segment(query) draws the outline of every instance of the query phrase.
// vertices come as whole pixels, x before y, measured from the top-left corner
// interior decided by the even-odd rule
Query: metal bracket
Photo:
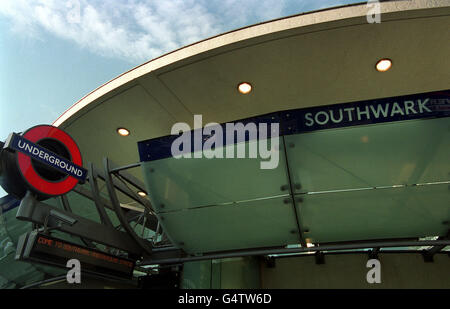
[[[318,265],[325,264],[325,257],[323,253],[324,252],[318,251],[315,254],[315,263]]]
[[[423,250],[422,254],[425,262],[433,262],[433,256],[437,253],[439,252],[447,246],[445,245],[436,245],[427,250]],[[445,236],[438,237],[438,240],[446,240],[450,239],[450,229]]]
[[[113,247],[137,255],[141,254],[142,248],[136,245],[130,236],[126,233],[93,221],[77,215],[36,200],[34,196],[29,191],[21,201],[16,217],[19,220],[29,221],[42,226],[47,232],[53,229],[59,230],[66,233],[74,235]]]
[[[265,258],[264,256],[264,261],[268,269],[269,268],[275,268],[276,266],[276,259],[274,257],[270,256],[266,256]]]
[[[369,259],[378,259],[378,255],[380,248],[378,247],[377,247],[373,248],[373,249],[369,251],[368,255]]]
[[[50,215],[48,212],[47,215],[46,214],[43,226],[43,232],[44,234],[48,234],[49,232],[48,226],[48,222]]]
[[[430,263],[434,262],[434,257],[433,259],[434,254],[431,253],[426,250],[425,249],[422,253],[422,257],[423,257],[425,263]]]
[[[117,216],[121,224],[125,229],[137,245],[141,247],[146,254],[151,255],[152,251],[152,244],[146,240],[143,239],[138,236],[130,225],[124,214],[114,188],[114,184],[111,171],[112,167],[108,158],[104,158],[103,162],[105,171],[105,180],[109,196]]]
[[[92,163],[89,163],[89,182],[95,205],[100,217],[102,223],[110,227],[114,227],[110,219],[105,210],[103,203],[102,203],[98,187],[97,180],[97,174]]]

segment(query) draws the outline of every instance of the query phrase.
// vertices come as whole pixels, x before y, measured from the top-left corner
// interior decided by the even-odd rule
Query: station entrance
[[[270,144],[277,137],[279,164],[272,169],[260,169],[262,158],[196,158],[194,148],[191,156],[176,158],[170,152],[173,135],[138,142],[140,162],[119,166],[105,156],[102,166],[82,162],[75,142],[60,129],[45,125],[32,128],[21,134],[13,134],[1,145],[1,185],[11,194],[0,199],[2,236],[1,283],[4,287],[29,288],[76,287],[67,282],[68,261],[74,259],[81,263],[81,271],[86,280],[80,287],[183,288],[354,288],[374,287],[366,278],[368,260],[380,261],[382,280],[377,287],[449,287],[448,273],[449,267],[450,171],[449,90],[430,93],[278,112],[235,121],[242,124],[267,122],[280,124],[280,136],[267,138]],[[356,107],[377,110],[393,102],[413,102],[411,108],[426,104],[427,113],[398,113],[370,119],[358,117]],[[308,125],[308,115],[340,109],[352,112],[352,120]],[[242,141],[230,144],[225,139],[221,145],[223,152],[243,146],[246,150],[254,142],[248,133]],[[140,179],[132,174],[131,169],[143,173]],[[54,143],[41,143],[51,138]]]

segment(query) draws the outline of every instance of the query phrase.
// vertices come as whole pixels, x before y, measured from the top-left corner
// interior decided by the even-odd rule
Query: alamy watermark
[[[171,154],[175,159],[186,158],[217,158],[221,159],[226,158],[261,158],[260,169],[273,169],[277,167],[279,162],[279,123],[254,123],[250,122],[245,124],[238,122],[221,125],[217,123],[209,123],[202,127],[202,115],[194,115],[194,130],[186,123],[181,122],[174,124],[171,130],[171,135],[177,135],[181,132],[183,133],[173,141],[171,147]]]
[[[372,24],[375,23],[381,23],[381,9],[380,2],[377,0],[368,0],[367,5],[367,6],[369,9],[366,16],[367,22]]]
[[[377,259],[371,259],[367,261],[366,266],[366,267],[371,268],[368,272],[366,276],[366,279],[369,284],[377,283],[381,283],[381,264],[379,260]]]
[[[68,10],[66,17],[68,22],[73,24],[77,24],[81,23],[81,5],[79,0],[68,0],[66,3],[66,7]]]
[[[67,273],[66,278],[68,283],[71,284],[75,283],[80,284],[81,282],[81,265],[79,260],[77,259],[71,259],[67,261],[66,266],[66,267],[71,268]]]
[[[369,9],[366,15],[367,22],[372,24],[375,23],[381,23],[381,8],[380,1],[378,0],[368,0],[366,5]],[[399,1],[411,1],[409,0],[396,0]]]

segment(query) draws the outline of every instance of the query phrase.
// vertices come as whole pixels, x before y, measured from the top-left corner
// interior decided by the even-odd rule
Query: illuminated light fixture
[[[376,67],[377,71],[381,72],[385,72],[389,70],[392,66],[392,62],[391,60],[386,58],[387,59],[383,59],[379,60],[376,64]]]
[[[251,92],[252,91],[252,87],[251,84],[246,82],[243,82],[238,85],[238,91],[242,94],[247,94]]]
[[[142,197],[148,196],[147,195],[147,193],[143,191],[138,191],[137,194]]]
[[[118,134],[122,136],[127,136],[131,133],[130,132],[128,129],[123,128],[118,128],[117,131]]]

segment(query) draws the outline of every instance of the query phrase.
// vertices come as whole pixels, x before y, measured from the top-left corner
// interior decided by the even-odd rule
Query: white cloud
[[[142,62],[183,46],[217,34],[253,23],[282,16],[282,12],[285,6],[285,1],[255,0],[152,0],[93,1],[83,0],[1,0],[0,13],[11,21],[11,30],[18,34],[40,39],[44,39],[48,33],[56,37],[71,41],[84,48],[99,55],[123,59],[133,62]],[[73,22],[79,18],[79,22]]]

